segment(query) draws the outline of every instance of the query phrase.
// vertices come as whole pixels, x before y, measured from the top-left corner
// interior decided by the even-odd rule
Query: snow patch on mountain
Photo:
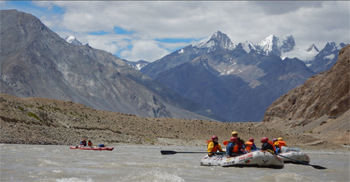
[[[325,56],[325,59],[334,59],[335,57],[335,55],[333,54],[329,54],[331,55]]]
[[[253,50],[256,50],[256,48],[253,43],[249,41],[244,41],[246,42],[242,43],[243,50],[248,53],[249,53]]]
[[[73,35],[69,35],[69,36],[65,38],[65,41],[71,44],[76,45],[82,45],[82,43],[76,39]]]
[[[66,38],[65,40],[69,43],[72,43],[74,39],[75,41],[76,38],[72,35],[70,35],[67,37]]]
[[[316,46],[314,44],[312,45],[311,45],[309,49],[305,50],[304,49],[296,48],[293,50],[289,52],[282,53],[281,56],[281,57],[283,60],[287,58],[294,59],[292,58],[297,58],[305,62],[314,60],[316,56],[319,52]]]

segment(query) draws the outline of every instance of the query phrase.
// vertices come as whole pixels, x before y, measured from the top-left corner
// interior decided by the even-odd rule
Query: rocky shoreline
[[[212,121],[160,118],[143,118],[133,115],[97,110],[72,102],[38,98],[20,98],[5,94],[0,94],[0,143],[21,144],[65,145],[77,145],[79,141],[85,138],[92,141],[96,144],[102,143],[110,145],[121,143],[126,144],[163,145],[192,146],[206,146],[206,142],[213,134],[218,135],[220,141],[229,140],[232,131],[238,131],[241,138],[247,140],[252,137],[255,139],[257,145],[260,146],[260,139],[265,136],[271,138],[283,137],[290,146],[313,150],[325,149],[334,150],[350,150],[338,144],[337,144],[305,134],[298,134],[284,133],[267,124],[261,122],[229,123]]]

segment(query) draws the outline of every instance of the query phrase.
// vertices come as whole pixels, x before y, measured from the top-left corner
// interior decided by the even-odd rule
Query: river
[[[0,182],[10,181],[67,182],[80,182],[119,181],[123,182],[128,181],[174,181],[178,182],[187,181],[232,181],[236,180],[255,181],[326,181],[350,181],[349,172],[349,152],[341,152],[303,151],[311,157],[311,164],[323,166],[328,169],[323,170],[319,170],[307,165],[285,164],[284,169],[254,168],[235,168],[237,167],[226,168],[215,166],[210,167],[200,166],[200,160],[205,154],[187,154],[161,155],[160,150],[191,151],[202,151],[206,149],[202,147],[160,146],[155,146],[116,144],[114,151],[95,151],[73,150],[68,146],[46,145],[26,145],[0,144],[1,160]]]

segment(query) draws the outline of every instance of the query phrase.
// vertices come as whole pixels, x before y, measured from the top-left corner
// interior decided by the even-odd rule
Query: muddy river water
[[[22,145],[0,144],[1,159],[0,160],[0,181],[25,181],[80,182],[85,181],[89,182],[110,181],[157,181],[161,182],[168,181],[235,181],[233,180],[258,181],[350,181],[349,172],[349,152],[302,151],[310,156],[312,164],[323,166],[328,169],[322,170],[314,169],[313,167],[305,165],[285,164],[284,169],[254,168],[238,168],[234,167],[226,168],[215,166],[208,167],[200,166],[200,160],[205,154],[187,154],[161,155],[160,150],[189,151],[205,151],[205,148],[201,147],[163,146],[155,146],[116,144],[114,151],[93,151],[75,150],[71,149],[67,146],[45,145]]]

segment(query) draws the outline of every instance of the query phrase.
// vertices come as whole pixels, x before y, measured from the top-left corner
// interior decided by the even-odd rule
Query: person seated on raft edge
[[[238,144],[237,142],[240,151],[244,150],[245,146],[244,147],[245,141],[239,137],[238,136],[238,132],[236,131],[234,131],[231,133],[232,137],[236,137],[238,140]]]
[[[239,141],[237,137],[231,137],[230,141],[227,145],[226,150],[227,158],[234,157],[240,155],[245,153],[240,150],[239,151],[239,147],[238,143]]]
[[[276,154],[276,150],[271,140],[270,142],[269,139],[267,137],[263,137],[261,140],[261,143],[263,143],[261,149],[261,150],[265,151],[269,149],[270,150],[274,151],[275,155]]]
[[[217,152],[218,149],[220,152],[224,152],[221,147],[220,143],[218,141],[218,137],[215,135],[214,135],[210,138],[212,139],[208,144],[207,149],[208,155],[209,157],[213,156],[215,152]]]
[[[275,138],[274,137],[272,141],[276,150],[276,154],[280,152],[279,148],[279,144],[277,139]]]
[[[288,147],[287,146],[287,145],[285,141],[282,140],[284,139],[280,137],[277,139],[278,141],[277,140],[278,144],[278,149],[281,153],[282,151],[282,146]],[[276,146],[276,150],[277,152],[277,148]]]
[[[92,143],[90,139],[88,142],[88,146],[92,147],[93,144]]]
[[[81,141],[79,145],[86,146],[87,145],[86,140],[87,139],[83,139],[83,141]]]
[[[252,150],[256,150],[257,148],[255,144],[254,143],[254,138],[250,138],[249,141],[245,142],[246,150],[248,153],[252,151]]]

